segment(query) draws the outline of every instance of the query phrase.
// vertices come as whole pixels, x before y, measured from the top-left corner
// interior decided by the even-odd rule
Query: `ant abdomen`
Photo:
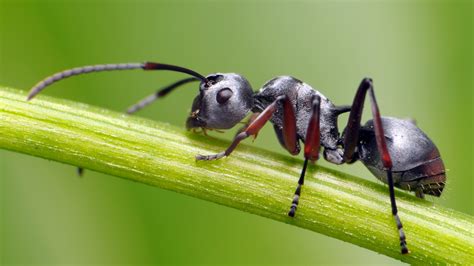
[[[437,148],[434,144],[414,123],[404,120],[395,118],[383,117],[382,120],[388,150],[392,159],[393,167],[392,169],[394,185],[402,189],[415,192],[418,197],[423,198],[424,194],[436,196],[440,196],[444,187],[446,178],[444,165]],[[361,131],[360,141],[358,149],[358,154],[359,158],[370,171],[379,179],[387,183],[385,170],[382,165],[375,138],[373,128],[373,121],[369,120]]]

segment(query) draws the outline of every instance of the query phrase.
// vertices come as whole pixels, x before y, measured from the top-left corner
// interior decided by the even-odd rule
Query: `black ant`
[[[335,164],[352,163],[359,160],[380,180],[388,184],[392,211],[399,233],[401,253],[406,254],[408,250],[402,224],[399,218],[395,199],[394,186],[409,191],[414,191],[417,197],[422,198],[427,194],[439,197],[444,187],[446,178],[444,165],[438,150],[432,141],[412,122],[395,118],[381,117],[374,93],[373,80],[365,77],[358,87],[352,106],[336,106],[327,98],[307,84],[293,77],[287,76],[277,77],[269,81],[257,92],[253,92],[251,85],[243,76],[233,73],[216,73],[205,77],[198,73],[189,69],[177,66],[158,63],[148,62],[144,63],[95,65],[76,68],[58,73],[43,80],[33,87],[28,97],[28,101],[53,82],[75,75],[101,71],[138,69],[149,70],[169,70],[188,74],[193,77],[184,79],[163,88],[127,110],[130,115],[180,86],[190,82],[200,81],[199,95],[194,99],[191,112],[185,125],[189,129],[215,130],[232,128],[250,113],[254,113],[243,130],[238,133],[229,147],[223,152],[212,155],[197,155],[196,160],[215,160],[230,155],[240,142],[250,136],[255,136],[268,120],[272,123],[279,142],[291,155],[297,155],[300,151],[300,139],[304,144],[304,164],[288,215],[294,217],[298,204],[308,162],[314,162],[318,160],[321,145],[324,149],[324,159]],[[361,119],[365,97],[368,92],[371,103],[373,119],[361,126]],[[342,134],[338,130],[337,123],[338,115],[350,111],[348,122]]]

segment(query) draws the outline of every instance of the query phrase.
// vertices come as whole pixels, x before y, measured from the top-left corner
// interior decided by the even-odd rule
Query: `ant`
[[[370,170],[375,177],[388,184],[392,212],[398,230],[402,255],[409,253],[402,224],[398,214],[394,191],[395,186],[403,190],[414,191],[417,197],[422,198],[427,194],[439,197],[444,187],[446,178],[444,165],[436,146],[413,122],[389,117],[381,117],[376,100],[372,79],[366,77],[361,81],[351,106],[335,106],[330,100],[307,84],[291,76],[280,76],[268,81],[258,92],[254,92],[250,84],[243,76],[233,73],[217,73],[204,76],[187,68],[159,63],[148,62],[142,63],[97,65],[74,68],[53,75],[41,81],[32,88],[27,99],[29,100],[53,82],[75,75],[103,71],[139,69],[148,70],[167,70],[184,73],[191,76],[164,87],[128,109],[127,113],[132,114],[171,92],[178,87],[191,82],[199,81],[199,95],[194,99],[191,112],[186,122],[187,129],[218,130],[229,129],[235,126],[251,112],[254,113],[241,131],[236,134],[230,146],[223,152],[211,155],[197,155],[195,160],[216,160],[231,154],[241,141],[251,136],[256,136],[259,131],[268,121],[272,123],[279,142],[292,156],[300,153],[300,140],[304,143],[304,162],[288,215],[294,217],[299,201],[307,167],[309,161],[314,163],[319,159],[320,147],[324,148],[323,155],[325,160],[335,164],[353,163],[359,160]],[[373,119],[361,126],[361,119],[365,98],[368,92]],[[340,134],[337,124],[338,115],[350,112],[346,128]]]

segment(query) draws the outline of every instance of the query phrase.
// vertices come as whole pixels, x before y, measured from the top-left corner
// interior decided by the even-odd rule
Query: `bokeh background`
[[[0,84],[27,90],[40,79],[59,70],[87,64],[156,61],[186,66],[204,74],[216,72],[236,72],[245,75],[257,90],[266,81],[277,75],[290,74],[310,84],[338,104],[349,104],[362,77],[369,76],[374,79],[377,97],[383,114],[404,118],[415,118],[420,126],[438,146],[448,170],[448,183],[442,198],[429,200],[465,213],[473,214],[473,63],[473,2],[433,1],[353,1],[332,3],[321,1],[287,2],[217,1],[20,1],[0,0]],[[150,263],[154,264],[285,265],[326,263],[339,264],[399,264],[399,262],[364,249],[308,231],[186,196],[90,171],[82,179],[76,176],[74,167],[8,151],[0,150],[0,262],[7,264],[129,264]],[[49,88],[46,94],[121,111],[147,94],[183,76],[175,73],[130,71],[94,74],[68,79]],[[189,84],[138,115],[182,127],[198,87]],[[258,137],[255,145],[283,153],[271,128],[267,127]],[[338,167],[321,162],[321,164],[379,182],[359,163]],[[219,136],[229,139],[233,131]],[[366,112],[363,120],[370,119],[370,113]]]

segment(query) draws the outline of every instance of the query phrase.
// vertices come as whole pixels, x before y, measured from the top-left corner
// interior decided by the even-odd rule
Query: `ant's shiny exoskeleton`
[[[425,193],[440,197],[446,178],[444,164],[435,145],[413,122],[395,118],[381,117],[375,97],[372,78],[364,78],[358,88],[352,106],[336,106],[328,99],[310,86],[295,78],[288,76],[277,77],[267,82],[258,92],[254,92],[248,81],[243,76],[233,73],[218,73],[205,76],[186,68],[164,64],[148,62],[143,63],[98,65],[75,68],[58,73],[45,79],[32,88],[27,100],[32,98],[47,86],[56,81],[75,75],[100,71],[138,69],[151,70],[168,70],[186,73],[192,76],[172,84],[158,91],[127,110],[130,115],[180,86],[193,81],[200,81],[199,94],[193,101],[191,112],[185,125],[189,129],[231,129],[251,112],[254,113],[243,130],[238,133],[229,147],[223,152],[212,155],[197,155],[196,160],[215,160],[230,155],[240,142],[250,136],[255,136],[268,120],[272,123],[279,142],[291,155],[297,155],[300,151],[300,139],[304,144],[304,164],[288,215],[294,217],[297,208],[308,162],[314,162],[319,159],[320,146],[324,148],[323,155],[326,160],[335,164],[352,163],[359,160],[379,179],[388,184],[392,211],[399,233],[401,252],[405,255],[408,251],[402,224],[399,218],[394,193],[394,186],[409,191],[414,191],[417,197],[423,198]],[[371,102],[373,120],[369,120],[364,126],[360,125],[364,102],[367,92]],[[349,119],[346,127],[342,134],[338,130],[337,119],[340,114],[350,111]]]

